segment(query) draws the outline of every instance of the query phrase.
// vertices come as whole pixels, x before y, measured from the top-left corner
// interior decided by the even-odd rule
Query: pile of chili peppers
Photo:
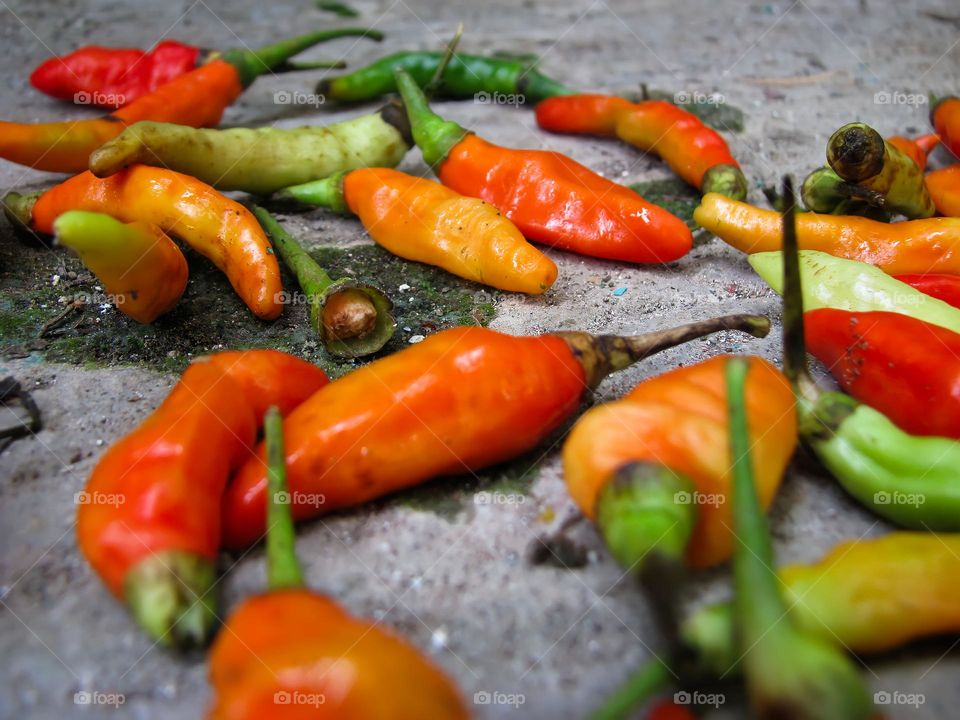
[[[297,63],[291,57],[323,41],[352,36],[382,39],[373,29],[319,30],[254,51],[211,51],[168,40],[148,51],[90,46],[39,65],[30,84],[52,97],[113,110],[96,119],[39,124],[0,122],[0,158],[73,176],[41,192],[6,195],[3,209],[17,230],[71,249],[96,276],[121,313],[143,324],[173,310],[188,285],[188,269],[178,239],[215,264],[256,318],[272,322],[283,312],[282,259],[309,300],[311,322],[331,356],[356,359],[380,352],[395,330],[391,300],[378,286],[350,277],[333,279],[262,204],[293,202],[355,217],[375,242],[405,260],[430,264],[478,284],[533,296],[549,294],[563,266],[562,251],[620,263],[660,264],[678,261],[694,246],[692,232],[680,218],[572,159],[553,151],[499,146],[432,111],[432,95],[455,99],[486,93],[519,94],[535,105],[536,124],[548,132],[615,138],[656,157],[703,195],[694,221],[748,256],[753,269],[784,298],[784,371],[758,356],[721,355],[644,380],[621,398],[584,411],[562,444],[566,490],[618,562],[638,578],[666,632],[679,674],[660,663],[643,668],[598,710],[597,718],[624,717],[673,681],[692,688],[723,676],[742,676],[755,717],[866,719],[874,712],[862,679],[846,650],[876,653],[928,635],[960,632],[955,592],[960,544],[960,533],[960,98],[946,97],[933,105],[929,135],[883,137],[865,122],[848,122],[829,137],[825,164],[804,178],[799,211],[791,182],[767,192],[773,211],[747,203],[750,186],[725,137],[677,104],[578,91],[539,72],[535,58],[458,55],[455,39],[444,52],[399,52],[320,83],[317,91],[342,104],[385,98],[380,109],[326,127],[217,129],[225,109],[262,73],[344,65],[340,61]],[[216,697],[208,717],[467,718],[461,695],[447,676],[406,642],[307,588],[294,552],[294,522],[352,507],[444,475],[473,472],[534,450],[570,421],[604,378],[669,347],[724,329],[764,337],[770,325],[766,317],[740,313],[636,335],[599,335],[566,331],[521,338],[480,327],[451,328],[330,381],[319,367],[273,349],[226,351],[193,362],[158,409],[99,458],[85,492],[126,498],[123,503],[79,505],[78,546],[105,584],[155,642],[178,648],[207,645],[217,630],[218,553],[243,550],[266,538],[269,591],[247,600],[225,621],[210,650],[209,673]],[[766,517],[798,443],[804,444],[853,499],[901,530],[865,542],[843,543],[817,564],[790,566],[776,573]],[[679,618],[677,594],[692,573],[732,561],[734,600]],[[393,170],[415,145],[439,181]],[[807,350],[827,367],[839,389],[824,389],[807,373]],[[315,698],[315,712],[276,699],[290,695]],[[224,189],[257,195],[257,206],[224,196]],[[955,163],[928,169],[934,152]],[[661,702],[654,717],[680,716]]]

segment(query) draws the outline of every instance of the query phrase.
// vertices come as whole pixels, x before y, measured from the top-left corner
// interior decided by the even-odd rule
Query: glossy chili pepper
[[[291,489],[295,493],[294,518],[304,519],[391,493],[437,476],[479,469],[511,458],[536,446],[575,412],[585,392],[598,384],[604,377],[658,351],[721,329],[738,329],[762,336],[770,326],[766,318],[740,315],[718,318],[659,332],[630,337],[596,336],[577,332],[519,338],[478,327],[461,327],[442,331],[413,346],[349,373],[300,408],[285,424]],[[262,531],[266,480],[261,459],[254,459],[240,471],[225,496],[224,544],[238,549],[256,541]]]
[[[901,136],[892,136],[887,138],[887,142],[892,145],[912,159],[922,172],[926,168],[929,154],[940,142],[939,136],[935,134],[928,134],[914,138],[909,138]]]
[[[662,558],[696,567],[709,567],[730,558],[734,543],[731,533],[728,425],[724,372],[728,356],[720,356],[643,381],[620,400],[595,407],[582,416],[569,435],[563,447],[564,473],[569,493],[587,517],[594,519],[611,552],[624,567],[640,571],[654,550]],[[796,421],[792,388],[780,372],[761,358],[749,358],[752,370],[747,399],[757,464],[758,491],[764,508],[769,507],[796,444]]]
[[[889,208],[911,219],[929,218],[935,214],[935,208],[924,184],[922,168],[909,156],[890,143],[885,141],[877,131],[863,123],[849,123],[836,131],[829,140],[827,150],[827,159],[831,168],[843,179],[860,185],[881,195]]]
[[[288,267],[296,276],[310,306],[311,322],[329,353],[342,357],[361,357],[380,350],[394,334],[396,323],[391,313],[393,303],[380,289],[372,285],[360,283],[348,277],[334,281],[281,226],[266,210],[255,206],[254,213]]]
[[[790,618],[801,627],[830,641],[840,643],[854,653],[867,654],[885,652],[917,639],[947,633],[960,633],[960,606],[956,601],[960,571],[960,535],[898,531],[876,538],[864,538],[840,543],[814,564],[786,566],[779,571],[780,582],[788,603]],[[683,622],[681,633],[684,645],[691,650],[704,673],[716,676],[728,675],[737,668],[739,653],[735,646],[732,607],[725,603],[704,608]]]
[[[275,319],[282,312],[281,283],[278,264],[268,239],[252,214],[242,205],[194,178],[168,170],[137,165],[106,179],[98,179],[88,172],[77,175],[39,195],[21,196],[12,192],[3,199],[8,213],[35,232],[51,234],[56,218],[70,210],[83,210],[107,213],[124,222],[147,221],[181,238],[225,273],[239,296],[259,318]]]
[[[960,218],[960,163],[928,173],[924,178],[928,192],[931,196],[939,214],[950,217]]]
[[[617,96],[593,94],[549,98],[536,106],[536,116],[539,127],[552,132],[582,134],[617,137],[644,152],[656,152],[683,180],[704,192],[718,192],[737,200],[745,199],[748,190],[746,179],[722,137],[693,114],[671,103],[660,100],[650,100],[634,103]]]
[[[434,168],[443,184],[464,195],[481,198],[503,212],[529,240],[591,256],[630,262],[670,262],[685,255],[692,248],[692,234],[684,222],[668,212],[647,202],[632,190],[601,177],[582,165],[558,153],[536,150],[515,150],[493,145],[451,122],[444,121],[432,112],[415,81],[400,69],[397,74],[398,85],[407,108],[414,138],[428,164]]]
[[[221,498],[229,475],[248,458],[254,445],[260,416],[255,413],[267,402],[280,404],[286,413],[328,381],[323,372],[311,364],[274,350],[222,354],[190,365],[162,405],[135,430],[113,445],[98,461],[83,493],[78,495],[77,533],[81,550],[115,596],[125,602],[143,628],[158,642],[169,645],[203,644],[216,621],[215,600],[211,592],[216,580],[215,562],[220,543]]]
[[[255,51],[231,50],[191,71],[172,80],[109,115],[94,119],[35,124],[0,122],[0,157],[42,170],[74,173],[86,170],[91,152],[118,135],[130,124],[146,120],[177,123],[194,127],[210,127],[218,124],[225,109],[260,75],[273,69],[295,54],[323,40],[338,37],[341,30],[315,32],[268,46]]]
[[[817,309],[804,314],[805,334],[809,352],[823,362],[845,392],[883,413],[904,430],[914,435],[932,435],[960,439],[960,334],[895,312],[853,312],[831,309]]]
[[[84,46],[64,56],[49,58],[39,65],[30,76],[30,83],[38,90],[54,98],[75,103],[115,109],[131,102],[205,63],[221,57],[224,53],[205,49],[173,40],[163,40],[149,51],[133,48],[115,48],[99,46]],[[312,37],[318,38],[311,45],[341,37],[359,36],[378,41],[382,40],[382,33],[371,29],[347,28],[330,31]],[[322,66],[332,66],[326,62]]]
[[[896,279],[928,295],[943,301],[956,308],[960,308],[960,275],[936,274],[900,275],[895,276]]]
[[[800,247],[804,250],[818,250],[840,257],[872,264],[891,274],[937,273],[960,274],[960,218],[933,218],[893,223],[889,224],[861,217],[824,215],[812,213],[801,213],[797,218]],[[760,208],[712,193],[705,196],[694,213],[694,220],[704,228],[737,249],[747,253],[756,253],[781,249],[780,218],[777,212]]]
[[[175,306],[184,292],[188,277],[188,267],[183,254],[173,241],[156,225],[140,222],[125,224],[107,215],[77,210],[66,212],[58,217],[53,225],[56,242],[74,251],[85,265],[99,280],[113,305],[122,313],[142,323],[149,323]]]
[[[90,169],[98,177],[107,177],[134,163],[164,167],[193,176],[222,190],[238,190],[265,195],[285,187],[323,178],[340,171],[370,166],[392,167],[398,164],[412,145],[405,114],[399,106],[391,104],[376,112],[324,127],[311,126],[293,129],[267,128],[196,129],[179,124],[148,122],[136,123],[90,155]]]
[[[931,112],[931,123],[944,146],[960,160],[960,98],[954,97],[946,97],[936,102],[933,106]]]
[[[548,97],[572,93],[572,89],[540,73],[531,62],[524,62],[518,59],[479,56],[458,53],[451,58],[436,88],[438,96],[452,98],[476,98],[478,102],[491,101],[495,95],[511,96],[518,104],[536,103]],[[322,80],[317,87],[317,92],[326,98],[342,102],[359,102],[371,100],[398,91],[394,71],[399,68],[407,72],[421,88],[425,88],[435,76],[444,56],[442,52],[407,51],[393,54],[347,74]]]
[[[389,169],[373,168],[341,173],[326,179],[288,188],[278,196],[357,215],[374,240],[392,253],[404,258],[440,267],[458,276],[503,290],[539,294],[545,292],[557,278],[557,268],[551,260],[527,242],[518,229],[493,206],[480,199],[463,196],[439,183]]]
[[[348,720],[402,720],[408,718],[464,719],[469,716],[456,688],[446,675],[406,642],[383,629],[380,623],[351,616],[330,598],[306,588],[296,554],[293,524],[289,509],[281,417],[276,408],[270,408],[265,423],[269,483],[267,511],[267,570],[269,591],[247,600],[227,619],[209,654],[209,676],[217,699],[208,715],[211,720],[245,720],[306,718]]]

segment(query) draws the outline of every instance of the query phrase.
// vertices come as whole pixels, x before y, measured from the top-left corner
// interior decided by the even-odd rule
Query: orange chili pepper
[[[929,154],[940,142],[939,136],[935,134],[928,134],[913,139],[901,136],[892,136],[887,138],[887,142],[894,146],[913,160],[923,172],[926,168]]]
[[[225,273],[239,296],[258,317],[269,320],[278,317],[282,310],[282,287],[278,263],[268,239],[254,216],[242,205],[194,178],[165,169],[135,165],[107,178],[97,178],[88,171],[75,176],[41,194],[26,196],[10,193],[3,199],[8,212],[31,229],[44,234],[52,234],[55,219],[69,210],[84,210],[107,213],[124,222],[147,222],[181,238]]]
[[[325,179],[287,188],[277,195],[357,215],[376,242],[394,254],[404,258],[440,267],[458,276],[504,290],[537,294],[545,292],[557,278],[557,266],[545,255],[528,243],[513,223],[485,201],[461,195],[439,183],[387,168],[368,168],[339,173]]]
[[[945,168],[933,171],[925,175],[925,183],[928,191],[931,196],[939,214],[950,217],[960,217],[960,163]]]
[[[209,653],[209,676],[217,698],[208,716],[212,720],[251,720],[270,719],[402,720],[408,718],[464,719],[469,716],[455,687],[445,675],[407,643],[381,628],[379,623],[350,616],[332,600],[305,587],[296,553],[292,519],[284,497],[288,497],[281,420],[275,407],[266,416],[265,429],[269,468],[269,501],[264,519],[269,528],[267,539],[267,572],[270,591],[245,601],[229,618]]]
[[[960,220],[953,218],[932,218],[892,223],[885,223],[861,217],[803,213],[796,216],[800,249],[821,251],[839,257],[872,264],[893,275],[928,273],[960,274]],[[733,200],[716,193],[705,195],[694,213],[694,220],[704,228],[737,249],[750,254],[780,250],[782,246],[780,213]]]
[[[703,192],[719,192],[740,201],[747,195],[747,182],[723,138],[693,114],[666,101],[650,100],[634,103],[617,96],[595,94],[558,96],[546,99],[536,106],[536,118],[540,127],[551,132],[617,137],[644,152],[656,152],[677,175]]]
[[[83,493],[78,496],[77,530],[79,547],[113,594],[126,603],[140,624],[156,641],[173,645],[202,644],[216,620],[213,597],[208,594],[215,582],[215,562],[220,543],[221,497],[229,475],[251,456],[261,415],[256,414],[265,403],[281,403],[286,412],[328,382],[320,368],[274,350],[253,350],[240,353],[225,353],[190,365],[165,401],[138,428],[113,445],[98,461]]]
[[[943,145],[953,153],[960,160],[960,97],[948,97],[936,102],[931,111],[931,122]]]
[[[709,567],[729,559],[733,549],[729,431],[725,368],[729,356],[720,356],[643,381],[622,399],[590,409],[575,425],[563,447],[564,474],[570,495],[589,519],[596,520],[613,554],[624,567],[635,567],[654,545],[663,553],[674,553],[692,567]],[[751,356],[747,387],[746,406],[750,423],[757,488],[763,508],[769,507],[798,440],[793,392],[787,379],[767,361]]]
[[[503,212],[529,240],[589,256],[639,263],[663,263],[679,259],[692,248],[692,235],[685,223],[667,211],[646,201],[632,190],[610,181],[564,155],[549,151],[509,149],[489,143],[454,123],[445,121],[432,112],[421,90],[406,72],[397,70],[397,81],[409,116],[413,136],[426,162],[434,168],[443,184],[464,195],[481,198]]]
[[[304,519],[381,496],[437,476],[475,470],[512,458],[537,445],[576,411],[585,392],[609,374],[659,350],[726,327],[764,335],[769,325],[764,317],[728,316],[659,332],[625,338],[578,333],[517,337],[478,327],[460,327],[439,332],[420,343],[354,371],[313,396],[286,419],[285,429],[294,518]],[[263,532],[266,480],[262,458],[249,460],[232,482],[224,498],[224,545],[240,549],[257,540]]]

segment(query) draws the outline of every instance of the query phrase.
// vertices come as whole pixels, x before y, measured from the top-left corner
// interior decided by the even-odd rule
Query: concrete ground
[[[825,141],[836,127],[850,120],[867,120],[884,134],[925,131],[927,107],[877,101],[880,94],[955,93],[960,86],[957,5],[946,0],[906,3],[856,0],[736,3],[688,0],[449,3],[436,0],[355,0],[361,19],[389,34],[382,46],[343,41],[312,52],[311,57],[344,56],[354,66],[398,49],[438,48],[463,20],[462,51],[520,51],[540,54],[544,71],[583,88],[626,90],[641,82],[670,92],[715,93],[745,113],[745,131],[725,135],[754,185],[752,200],[763,202],[759,189],[789,171],[800,176],[822,162]],[[556,436],[517,466],[436,483],[427,495],[412,493],[302,526],[298,546],[310,583],[336,596],[351,612],[380,619],[429,654],[455,678],[477,717],[574,718],[583,716],[664,643],[641,591],[610,559],[592,529],[581,524],[572,535],[587,551],[584,566],[530,565],[527,548],[575,510],[564,492]],[[46,421],[39,435],[15,442],[0,455],[0,652],[6,668],[0,679],[0,716],[14,718],[196,718],[210,702],[202,656],[181,657],[150,645],[77,553],[74,499],[103,450],[146,416],[168,392],[176,377],[150,364],[105,364],[99,360],[47,363],[42,347],[12,350],[6,337],[0,375],[13,375],[32,390]],[[86,44],[149,46],[164,35],[215,47],[258,44],[336,20],[306,0],[156,3],[0,0],[0,105],[4,119],[26,121],[88,115],[31,91],[26,75],[42,58]],[[752,273],[741,255],[710,239],[681,261],[665,268],[628,267],[551,251],[561,278],[544,299],[495,295],[492,328],[527,335],[557,328],[629,333],[728,312],[756,311],[779,319],[778,301]],[[891,528],[857,507],[808,457],[800,457],[789,472],[773,512],[772,527],[780,561],[814,560],[839,541],[883,534]],[[614,142],[547,135],[536,130],[530,109],[467,102],[437,104],[441,112],[503,144],[557,149],[624,184],[667,177],[665,165]],[[875,692],[922,693],[923,705],[882,707],[889,718],[956,718],[960,660],[949,637],[869,661],[862,673]],[[272,94],[280,88],[309,91],[320,72],[259,80],[226,116],[227,124],[326,123],[366,110],[276,106]],[[602,384],[597,400],[615,398],[644,378],[730,350],[778,358],[779,331],[764,341],[729,334],[664,353]],[[23,262],[48,269],[38,282],[50,284],[61,258],[19,245],[6,225],[0,231],[2,296],[17,283]],[[240,558],[224,558],[223,599],[226,609],[264,586],[263,555],[259,547]],[[311,246],[366,242],[355,223],[316,212],[290,219]],[[691,608],[729,593],[729,574],[723,569],[695,576],[688,597]],[[0,161],[0,189],[49,186],[57,177]],[[120,709],[76,705],[73,697],[80,691],[124,694]],[[709,718],[744,717],[742,695],[733,684],[720,711],[702,711]],[[511,503],[477,504],[474,491],[505,487]],[[477,693],[515,695],[516,704],[484,703]],[[215,333],[189,352],[204,352],[222,341]],[[412,152],[402,167],[424,172],[418,152]],[[55,303],[42,311],[52,318],[59,310]],[[178,319],[162,330],[176,335]],[[318,357],[315,344],[302,354]]]

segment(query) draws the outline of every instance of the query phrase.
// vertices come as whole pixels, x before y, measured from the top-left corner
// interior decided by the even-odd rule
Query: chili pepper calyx
[[[820,440],[826,440],[833,436],[846,418],[853,414],[860,405],[855,399],[845,394],[837,392],[821,392],[812,404],[804,398],[798,402],[798,430],[801,436],[811,441]]]
[[[746,199],[748,191],[748,183],[741,169],[735,165],[727,164],[719,164],[711,167],[704,173],[701,183],[701,193],[716,192],[735,200],[742,201]]]
[[[135,619],[151,638],[162,645],[179,648],[198,647],[205,645],[217,623],[216,598],[213,592],[216,580],[215,564],[209,559],[190,552],[171,550],[152,554],[136,565],[127,574],[124,581],[124,597]]]
[[[874,129],[863,123],[849,123],[836,131],[829,140],[827,150],[828,163],[843,179],[853,182],[858,182],[879,174],[883,169],[886,147],[883,137]]]
[[[733,606],[729,603],[721,603],[702,608],[682,623],[679,629],[679,635],[683,654],[698,675],[709,677],[724,677],[735,671],[739,664],[734,633]]]
[[[405,106],[415,142],[421,150],[425,163],[436,168],[444,161],[451,149],[463,140],[470,132],[455,122],[444,120],[430,109],[428,101],[416,81],[403,69],[398,68],[395,73],[397,84]]]
[[[273,197],[277,200],[290,200],[300,203],[322,206],[340,214],[348,214],[350,211],[344,195],[343,182],[347,171],[342,171],[322,179],[287,187],[275,193]]]
[[[14,228],[31,232],[29,228],[31,223],[33,206],[42,194],[40,191],[23,195],[16,192],[10,192],[5,195],[2,201],[4,213],[8,220]]]
[[[396,322],[392,315],[393,303],[379,288],[347,278],[332,283],[320,294],[311,296],[311,321],[319,334],[328,352],[334,356],[356,358],[365,356],[380,350],[393,335],[396,328]]]

